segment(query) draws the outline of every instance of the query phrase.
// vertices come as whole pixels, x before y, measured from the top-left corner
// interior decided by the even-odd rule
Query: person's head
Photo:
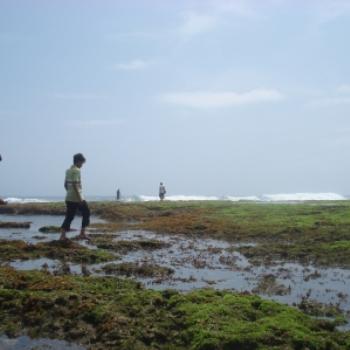
[[[86,160],[82,153],[78,153],[73,156],[73,164],[79,168],[83,167],[82,166],[86,161]]]
[[[161,187],[163,184],[163,182],[160,182]]]

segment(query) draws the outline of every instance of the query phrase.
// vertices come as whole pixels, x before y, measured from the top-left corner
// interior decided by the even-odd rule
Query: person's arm
[[[78,171],[74,171],[72,178],[71,177],[73,191],[74,191],[79,201],[79,202],[83,202],[83,200],[81,194],[80,188],[81,184],[80,172]]]
[[[78,187],[79,183],[77,182],[73,182],[72,187],[73,185],[73,190],[74,190],[80,202],[83,202],[83,199],[82,198]]]

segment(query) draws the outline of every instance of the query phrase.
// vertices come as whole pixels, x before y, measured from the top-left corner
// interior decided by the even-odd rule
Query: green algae
[[[257,246],[249,249],[242,249],[241,252],[254,259],[257,263],[266,262],[282,259],[304,263],[314,263],[319,265],[340,266],[346,267],[350,266],[349,244],[345,242],[350,241],[350,201],[332,202],[313,202],[301,204],[283,204],[235,203],[224,201],[209,202],[118,203],[112,202],[90,202],[91,212],[109,221],[95,226],[99,231],[109,232],[123,228],[146,229],[158,232],[205,236],[220,238],[234,242],[240,241],[257,242]],[[0,213],[24,214],[40,214],[63,215],[65,208],[63,203],[37,203],[35,204],[19,204],[0,207]],[[344,243],[334,245],[336,241]]]
[[[31,222],[1,222],[0,220],[0,228],[20,228],[29,229],[31,224]]]
[[[90,235],[91,242],[99,248],[103,249],[112,250],[124,254],[128,253],[129,251],[144,250],[153,250],[165,248],[171,245],[168,243],[157,240],[115,240],[115,235],[105,234],[97,234],[95,235]]]
[[[271,203],[247,203],[223,201],[163,202],[132,203],[94,202],[89,203],[92,213],[108,221],[96,224],[94,228],[104,233],[124,229],[143,229],[161,233],[193,235],[223,239],[233,242],[256,242],[257,246],[248,248],[241,248],[240,251],[257,264],[273,262],[277,260],[294,261],[307,264],[311,263],[322,266],[333,266],[350,267],[350,201],[294,203],[283,204]],[[64,213],[65,207],[63,203],[37,203],[33,204],[13,204],[0,207],[0,213],[15,214],[37,214],[60,215]],[[109,246],[111,250],[118,249],[117,245]]]
[[[168,276],[174,273],[174,270],[170,268],[148,263],[143,263],[139,264],[134,262],[125,262],[120,264],[110,263],[105,265],[101,268],[105,273],[109,274],[124,275],[129,276],[152,277],[159,277],[163,278]]]
[[[253,289],[253,293],[255,293],[267,295],[271,296],[272,295],[285,295],[290,294],[291,290],[291,289],[287,287],[282,284],[278,283],[276,277],[270,274],[266,275],[264,275],[260,278],[257,286]]]
[[[57,241],[43,242],[35,244],[31,244],[23,241],[15,240],[0,240],[0,261],[6,262],[18,259],[23,260],[34,259],[43,257],[68,261],[73,262],[96,263],[109,261],[115,259],[115,256],[101,249],[93,250],[89,249],[71,241]]]
[[[38,271],[20,272],[10,268],[0,268],[0,331],[12,336],[25,333],[33,337],[52,337],[83,344],[90,349],[165,349],[172,350],[185,349],[208,350],[237,349],[311,349],[315,350],[346,349],[350,347],[350,332],[340,333],[331,326],[333,322],[316,320],[291,307],[286,306],[251,295],[216,291],[209,289],[200,290],[185,294],[169,290],[161,292],[144,289],[138,283],[128,280],[106,277],[55,276]]]
[[[60,233],[61,231],[61,227],[57,226],[44,226],[40,228],[39,227],[39,232],[46,233]]]

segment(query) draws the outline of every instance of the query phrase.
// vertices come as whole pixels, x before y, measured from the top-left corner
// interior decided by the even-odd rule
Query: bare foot
[[[61,241],[69,241],[71,240],[67,237],[66,236],[65,234],[61,234],[60,238],[58,239]]]
[[[76,236],[76,239],[81,240],[85,240],[90,241],[90,238],[85,234],[78,234],[80,235]]]

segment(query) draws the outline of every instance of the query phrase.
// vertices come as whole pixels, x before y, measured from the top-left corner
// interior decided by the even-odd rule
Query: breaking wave
[[[166,200],[171,201],[214,201],[223,200],[235,202],[245,201],[254,202],[292,202],[315,201],[331,201],[346,200],[348,197],[335,193],[287,193],[283,194],[267,194],[259,196],[251,195],[253,196],[212,196],[190,195],[172,195],[166,196]],[[43,203],[63,201],[63,198],[55,197],[57,198],[24,198],[11,197],[4,199],[9,203]],[[122,201],[129,202],[138,202],[159,201],[159,196],[139,195],[140,196],[135,195],[133,196],[126,196],[122,198]],[[111,196],[87,196],[87,200],[92,201],[112,201],[116,199]]]
[[[22,203],[44,203],[53,202],[53,200],[46,199],[30,198],[24,198],[10,197],[3,199],[8,203],[15,203],[13,204]]]
[[[236,202],[241,201],[264,202],[279,202],[302,201],[319,201],[346,200],[347,198],[339,194],[335,193],[294,193],[288,194],[267,194],[259,196],[216,196],[177,195],[166,196],[166,200],[173,201],[205,201],[226,200]],[[146,196],[142,195],[138,197],[140,201],[153,201],[160,199],[156,196]]]
[[[262,196],[262,200],[267,201],[273,201],[271,202],[278,201],[307,201],[314,200],[312,201],[335,200],[346,200],[347,198],[341,195],[334,193],[296,193],[294,194],[282,194],[264,195]]]

